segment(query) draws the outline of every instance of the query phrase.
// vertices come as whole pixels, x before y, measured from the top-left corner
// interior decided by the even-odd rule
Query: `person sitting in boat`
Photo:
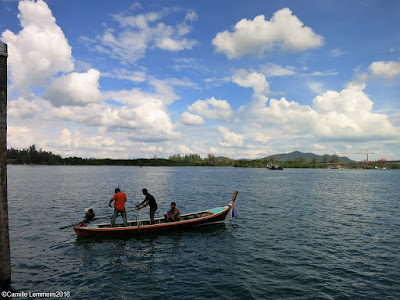
[[[155,224],[155,220],[154,219],[155,213],[158,207],[155,199],[148,191],[145,187],[143,190],[142,188],[142,193],[146,196],[144,200],[138,205],[136,207],[137,210],[139,210],[147,206],[148,204],[150,207],[150,216],[151,224]]]
[[[165,214],[165,218],[167,222],[172,222],[181,220],[180,219],[180,212],[178,208],[177,209],[176,204],[177,203],[173,202],[171,204],[171,210],[166,213],[168,214]]]
[[[127,199],[125,193],[121,192],[119,188],[117,188],[116,187],[114,196],[110,199],[109,206],[112,207],[111,204],[114,200],[114,213],[111,219],[111,223],[112,227],[115,227],[115,219],[120,213],[123,219],[123,226],[127,226],[127,219],[125,207],[125,203]]]
[[[92,207],[90,207],[85,209],[85,218],[84,222],[87,223],[88,223],[94,219],[95,215],[95,214]]]

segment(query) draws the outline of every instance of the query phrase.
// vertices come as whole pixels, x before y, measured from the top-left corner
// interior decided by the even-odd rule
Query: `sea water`
[[[157,299],[161,298],[200,299],[400,299],[400,199],[399,192],[400,170],[334,170],[288,169],[281,171],[245,168],[165,167],[40,166],[8,166],[9,221],[12,263],[12,287],[14,292],[49,293],[61,292],[73,299]],[[229,215],[225,224],[157,235],[127,238],[94,238],[78,239],[72,228],[61,230],[56,228],[83,220],[84,208],[92,206],[98,216],[108,216],[114,211],[107,204],[117,186],[127,194],[128,219],[135,220],[134,206],[144,199],[141,189],[146,187],[156,199],[159,209],[156,215],[160,217],[169,209],[170,202],[175,201],[182,214],[227,205],[236,190],[240,191],[236,203],[238,219],[231,220]],[[148,208],[140,210],[140,218],[148,218]]]

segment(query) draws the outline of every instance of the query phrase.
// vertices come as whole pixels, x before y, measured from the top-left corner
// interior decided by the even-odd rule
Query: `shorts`
[[[157,209],[158,208],[151,208],[150,211],[150,217],[153,216],[154,218],[155,213]]]

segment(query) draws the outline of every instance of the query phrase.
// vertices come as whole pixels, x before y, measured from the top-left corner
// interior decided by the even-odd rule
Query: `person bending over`
[[[155,214],[155,213],[158,207],[155,199],[148,191],[145,187],[143,190],[142,188],[142,193],[146,196],[144,200],[138,205],[135,207],[139,210],[147,206],[148,204],[150,207],[150,216],[151,224],[155,224],[154,218]]]

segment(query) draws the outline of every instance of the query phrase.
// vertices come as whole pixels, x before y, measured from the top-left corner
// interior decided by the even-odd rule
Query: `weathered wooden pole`
[[[7,45],[4,43],[0,42],[0,290],[4,291],[9,289],[11,284],[11,268],[10,245],[9,238],[8,215],[7,186],[7,56],[8,58]]]

